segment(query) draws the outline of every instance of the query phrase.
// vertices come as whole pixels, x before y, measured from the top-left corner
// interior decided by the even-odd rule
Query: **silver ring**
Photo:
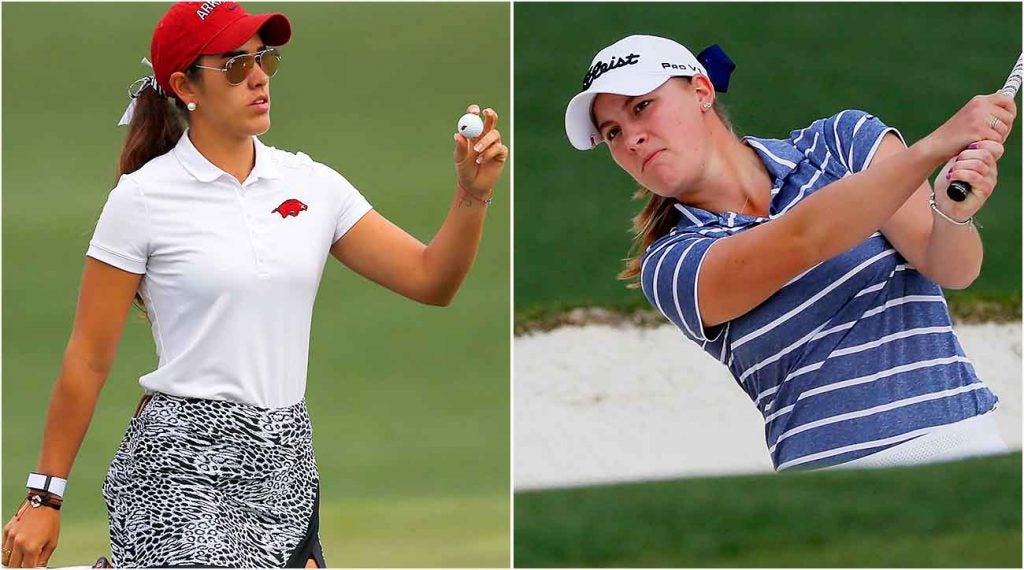
[[[998,118],[993,115],[991,120],[989,124],[991,128],[995,129],[997,124],[1001,123]]]

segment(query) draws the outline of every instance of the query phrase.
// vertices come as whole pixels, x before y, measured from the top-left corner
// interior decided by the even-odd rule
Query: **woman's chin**
[[[264,115],[264,116],[255,121],[253,125],[253,134],[257,136],[262,135],[269,131],[271,123],[270,120],[269,115]]]
[[[675,198],[681,193],[674,185],[666,183],[665,181],[647,181],[647,184],[641,183],[645,188],[651,192],[663,198]]]

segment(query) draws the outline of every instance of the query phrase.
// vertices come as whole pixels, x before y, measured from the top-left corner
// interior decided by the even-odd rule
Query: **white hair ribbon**
[[[141,78],[133,82],[128,89],[128,94],[130,101],[117,126],[122,126],[130,124],[132,118],[136,107],[136,100],[145,88],[152,88],[160,95],[166,97],[166,94],[156,81],[154,75],[150,75]],[[140,62],[152,69],[153,67],[150,61],[144,57]]]

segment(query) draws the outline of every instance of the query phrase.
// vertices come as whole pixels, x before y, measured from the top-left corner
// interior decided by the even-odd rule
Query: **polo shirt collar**
[[[677,227],[681,228],[690,227],[700,227],[715,223],[720,221],[720,215],[697,207],[685,205],[677,202],[674,206],[682,215]]]
[[[187,128],[175,146],[174,153],[179,162],[186,171],[201,182],[211,182],[222,176],[229,175],[212,163],[198,151],[188,136],[189,132]],[[279,178],[280,174],[270,155],[269,149],[254,135],[253,140],[255,151],[255,164],[246,182],[259,178]]]
[[[774,205],[780,194],[779,190],[789,175],[795,170],[804,157],[797,148],[787,141],[746,136],[741,140],[756,152],[773,179],[773,185],[771,197],[772,207],[769,211],[775,212]],[[677,228],[701,227],[709,225],[717,225],[732,227],[745,223],[767,221],[769,218],[751,216],[728,211],[720,213],[711,212],[697,207],[676,203],[675,207],[682,215]]]
[[[280,178],[281,176],[276,164],[271,155],[270,148],[263,144],[255,135],[253,138],[255,150],[255,165],[249,177],[250,179],[261,178]]]
[[[803,154],[793,145],[789,141],[776,139],[759,138],[746,135],[741,141],[755,150],[773,178],[773,189],[778,189],[786,177],[793,172],[804,158]]]

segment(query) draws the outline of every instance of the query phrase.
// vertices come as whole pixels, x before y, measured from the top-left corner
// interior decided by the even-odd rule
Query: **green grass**
[[[770,475],[697,479],[517,493],[515,497],[515,563],[517,567],[833,567],[1021,567],[1021,456],[1019,452],[1005,456],[920,467],[870,471],[789,473]]]
[[[313,320],[307,392],[322,483],[322,539],[332,565],[482,566],[507,564],[509,552],[509,233],[510,191],[507,174],[498,186],[478,258],[453,305],[445,309],[420,306],[360,278],[331,259],[323,276]],[[16,4],[3,6],[3,387],[3,518],[9,517],[22,497],[24,479],[38,457],[46,406],[69,333],[86,246],[114,178],[115,164],[124,131],[115,126],[127,103],[126,86],[148,71],[138,60],[148,54],[151,31],[168,4]],[[283,11],[292,19],[294,35],[273,85],[273,128],[261,140],[279,148],[303,152],[343,173],[386,216],[422,240],[429,241],[443,220],[453,192],[452,131],[469,102],[496,108],[509,138],[509,6],[500,4],[287,4],[249,5],[252,12]],[[127,325],[117,360],[72,473],[63,514],[64,538],[53,561],[71,564],[107,551],[106,516],[100,492],[103,477],[139,396],[138,378],[156,365],[149,325],[133,317]]]
[[[564,306],[608,306],[627,310],[645,301],[637,290],[627,290],[616,278],[630,244],[630,220],[642,205],[629,199],[637,184],[613,163],[605,146],[587,153],[571,148],[563,131],[566,102],[578,92],[585,69],[597,51],[628,34],[643,33],[671,37],[698,51],[713,43],[720,43],[737,65],[728,93],[720,95],[740,134],[783,138],[792,130],[846,108],[863,108],[895,127],[912,143],[937,127],[974,94],[998,90],[1021,49],[1021,7],[1019,3],[686,3],[635,4],[629,3],[524,3],[515,5],[515,108],[516,116],[515,305],[517,315]],[[969,304],[974,297],[995,298],[1001,315],[1018,315],[1021,286],[1021,131],[1018,123],[1006,146],[1006,158],[999,164],[1000,185],[979,216],[987,256],[980,278],[969,290],[954,294]]]

